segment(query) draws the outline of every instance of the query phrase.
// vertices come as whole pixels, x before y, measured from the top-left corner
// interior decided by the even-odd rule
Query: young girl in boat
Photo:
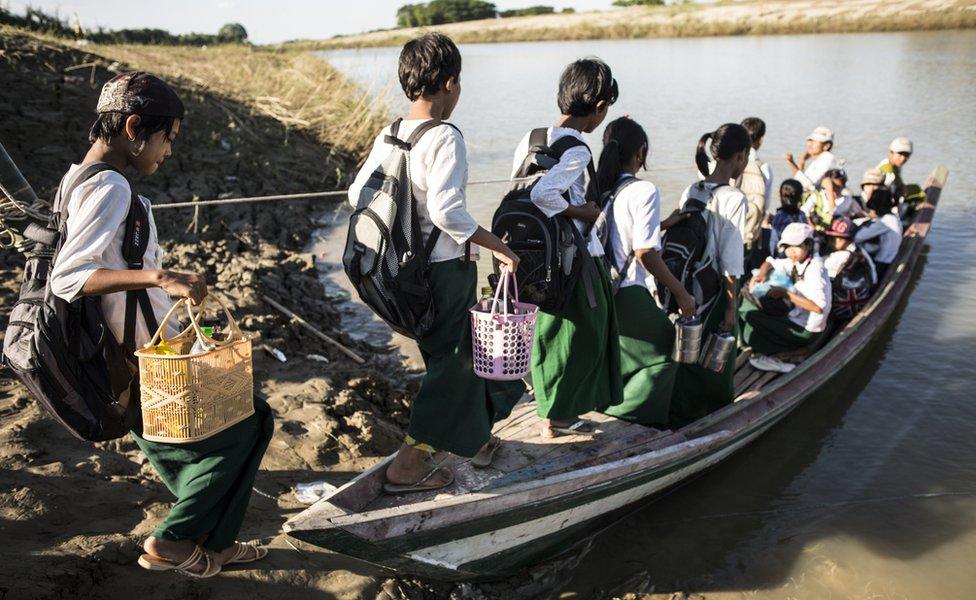
[[[780,258],[777,248],[778,241],[784,229],[791,223],[809,223],[806,215],[801,209],[803,194],[803,188],[799,181],[792,179],[787,179],[782,182],[779,189],[780,207],[770,220],[770,251],[772,256]]]
[[[744,193],[729,184],[741,175],[748,162],[752,141],[748,131],[739,124],[727,123],[713,132],[704,134],[699,140],[695,159],[699,172],[706,178],[686,189],[679,203],[679,209],[684,206],[692,194],[707,204],[706,217],[709,224],[706,252],[712,259],[712,263],[723,280],[723,287],[715,304],[705,318],[703,335],[721,331],[737,335],[737,302],[738,280],[744,273],[744,241],[747,203]],[[680,427],[732,402],[735,353],[734,348],[723,373],[717,373],[692,364],[678,365],[670,412],[672,428]],[[709,154],[715,162],[714,170],[709,174]]]
[[[472,458],[475,466],[488,466],[499,442],[489,434],[495,421],[506,417],[525,391],[524,383],[487,381],[476,376],[473,370],[469,308],[476,303],[477,279],[477,246],[488,248],[501,263],[514,270],[519,259],[499,238],[478,225],[466,207],[467,162],[465,140],[459,131],[447,122],[460,99],[461,54],[449,36],[431,32],[406,43],[400,55],[398,72],[401,86],[411,104],[407,115],[398,122],[397,138],[406,141],[417,128],[431,120],[442,121],[417,139],[409,155],[409,172],[424,241],[439,230],[438,237],[430,255],[432,287],[436,318],[431,330],[417,341],[427,370],[413,400],[407,438],[386,471],[385,491],[392,494],[421,491],[446,487],[454,481],[452,470],[433,461],[436,450]],[[372,173],[387,159],[394,147],[390,142],[393,126],[386,127],[377,135],[370,153],[349,190],[348,199],[354,207],[359,204],[361,191]]]
[[[591,226],[602,213],[596,203],[595,185],[587,194],[586,185],[587,166],[592,162],[591,152],[584,144],[567,150],[558,162],[537,181],[530,193],[531,201],[548,217],[562,215],[571,218],[582,235],[589,234],[584,274],[577,282],[572,296],[559,313],[540,311],[537,318],[532,357],[531,375],[538,415],[543,418],[541,436],[592,434],[594,424],[578,418],[585,413],[621,403],[622,397],[617,322],[608,272],[603,257],[604,249]],[[580,59],[566,67],[560,78],[557,102],[561,115],[547,133],[548,145],[565,136],[572,136],[582,140],[582,134],[592,132],[602,123],[618,96],[618,86],[608,66],[597,58]],[[524,137],[514,153],[513,172],[517,172],[529,150],[530,131]],[[589,293],[595,306],[591,307]]]
[[[61,185],[75,187],[62,201],[67,206],[66,236],[51,273],[51,291],[69,303],[83,296],[100,296],[105,320],[117,341],[125,339],[126,290],[146,290],[152,308],[146,310],[160,323],[171,306],[170,295],[185,297],[196,304],[208,293],[202,276],[161,269],[162,256],[149,201],[138,196],[148,213],[148,245],[142,270],[129,270],[122,254],[125,224],[133,194],[124,172],[135,171],[144,177],[153,174],[170,155],[184,115],[184,106],[174,91],[161,80],[142,71],[119,75],[104,85],[97,106],[98,116],[90,132],[91,147],[80,163],[70,167]],[[255,413],[247,419],[204,440],[185,444],[154,443],[141,437],[141,426],[131,434],[167,488],[177,497],[168,514],[143,545],[145,552],[137,562],[149,570],[176,570],[195,577],[213,577],[223,566],[262,559],[268,551],[254,544],[236,541],[252,491],[253,480],[273,432],[273,419],[267,404],[255,397]],[[137,349],[148,343],[156,328],[140,314],[136,316],[132,342]],[[109,168],[83,181],[76,180],[89,166],[101,163]],[[170,338],[179,331],[167,324]]]
[[[786,153],[785,158],[793,174],[793,178],[800,181],[806,191],[812,191],[817,188],[826,172],[838,166],[836,158],[832,152],[834,141],[833,133],[829,128],[820,126],[816,128],[807,138],[807,150],[797,163],[792,153]]]
[[[871,194],[871,198],[867,202],[867,207],[870,219],[859,228],[855,235],[855,242],[862,246],[873,258],[879,281],[883,278],[890,264],[895,260],[901,243],[903,231],[901,219],[893,211],[895,207],[891,191],[884,187],[880,187]]]
[[[654,183],[636,178],[637,172],[646,167],[649,150],[648,138],[643,128],[634,120],[623,116],[610,123],[605,130],[597,174],[599,187],[613,195],[604,210],[607,224],[607,257],[619,274],[619,287],[614,297],[619,329],[620,361],[623,384],[623,403],[606,408],[605,413],[631,422],[663,429],[668,427],[670,400],[677,366],[671,359],[675,333],[673,323],[655,301],[656,281],[661,281],[675,297],[683,316],[689,317],[695,314],[695,300],[668,269],[661,258],[660,196]]]
[[[769,258],[750,281],[750,290],[760,283],[764,282],[773,270],[789,272],[793,288],[773,287],[765,294],[770,298],[787,300],[788,314],[773,314],[745,299],[740,310],[743,328],[742,339],[745,345],[751,347],[754,353],[749,362],[756,368],[767,371],[790,372],[796,365],[782,359],[784,354],[797,352],[812,343],[825,328],[830,311],[831,297],[831,283],[822,259],[814,253],[812,226],[795,222],[785,228],[778,247],[786,254],[786,258]]]

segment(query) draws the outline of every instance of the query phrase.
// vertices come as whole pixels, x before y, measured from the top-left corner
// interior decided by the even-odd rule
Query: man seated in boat
[[[877,168],[884,176],[883,185],[890,189],[900,217],[903,223],[912,220],[919,204],[925,200],[925,192],[916,184],[905,184],[902,178],[902,169],[913,153],[913,144],[911,140],[905,137],[898,137],[890,143],[887,158],[880,162]]]
[[[796,366],[786,359],[796,360],[806,355],[806,349],[825,330],[831,307],[831,283],[822,259],[813,252],[813,227],[804,223],[792,223],[785,228],[777,246],[786,254],[786,258],[768,258],[750,282],[749,291],[754,292],[776,271],[788,273],[788,284],[770,287],[758,304],[748,294],[740,309],[743,342],[755,352],[749,362],[755,368],[768,371],[788,372]]]

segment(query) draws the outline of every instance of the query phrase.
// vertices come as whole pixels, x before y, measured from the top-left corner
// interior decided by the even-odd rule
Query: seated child
[[[824,262],[831,281],[832,293],[832,316],[839,319],[850,319],[866,305],[877,282],[877,276],[874,264],[867,252],[855,245],[853,240],[854,230],[853,223],[845,217],[836,217],[826,233],[830,251]]]
[[[856,205],[847,188],[847,175],[845,169],[830,169],[821,181],[820,188],[810,193],[800,209],[810,218],[815,230],[822,233],[827,229],[835,216],[844,216],[851,217],[855,212]]]
[[[854,205],[853,210],[856,214],[849,215],[852,219],[867,218],[867,213],[866,204],[875,190],[884,185],[885,175],[878,169],[874,168],[866,171],[862,177],[861,188],[861,195],[853,197]]]
[[[799,181],[792,179],[787,179],[782,182],[779,189],[779,194],[781,206],[772,217],[770,221],[770,240],[769,245],[772,256],[782,257],[778,250],[778,241],[784,229],[791,223],[808,223],[807,216],[801,211],[800,206],[803,195],[803,188]]]
[[[854,240],[871,255],[874,261],[879,281],[883,278],[889,266],[897,256],[901,241],[903,231],[901,221],[897,215],[893,213],[894,205],[891,192],[887,188],[881,187],[874,191],[867,203],[870,220],[863,224],[855,235]]]
[[[828,239],[828,251],[824,263],[829,277],[834,280],[856,253],[864,257],[870,266],[872,277],[872,285],[878,281],[873,261],[868,253],[863,249],[857,246],[854,241],[854,226],[850,218],[839,216],[834,218],[829,228],[825,233]]]
[[[750,292],[767,280],[774,270],[790,271],[793,291],[780,287],[770,287],[765,297],[786,299],[791,307],[788,314],[774,314],[757,306],[748,299],[744,300],[740,312],[743,342],[755,351],[750,363],[757,369],[771,371],[788,372],[796,366],[776,356],[801,350],[813,342],[825,328],[831,305],[831,284],[821,258],[813,254],[813,228],[803,223],[791,223],[784,230],[778,246],[786,253],[786,258],[768,258],[750,283]]]

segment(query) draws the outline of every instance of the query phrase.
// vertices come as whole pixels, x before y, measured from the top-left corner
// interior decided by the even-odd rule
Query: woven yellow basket
[[[145,347],[135,353],[139,360],[143,437],[147,440],[170,443],[188,443],[203,440],[240,422],[254,413],[253,393],[252,345],[250,336],[241,331],[223,300],[212,294],[206,300],[214,298],[228,319],[228,339],[219,341],[207,336],[201,329],[198,322],[204,308],[203,302],[195,315],[189,302],[182,298],[170,309],[153,338]],[[166,324],[181,305],[186,307],[190,325],[176,338],[164,340],[163,334]],[[158,354],[156,348],[158,340],[164,341],[178,354]],[[198,339],[210,350],[190,355],[191,348]]]

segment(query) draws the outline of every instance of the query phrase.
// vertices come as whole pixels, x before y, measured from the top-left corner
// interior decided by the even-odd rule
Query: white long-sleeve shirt
[[[818,188],[826,172],[837,167],[838,162],[834,154],[830,151],[825,150],[812,160],[807,163],[802,171],[796,171],[793,176],[807,190],[812,190]]]
[[[705,212],[710,214],[711,233],[706,250],[713,260],[717,271],[724,276],[739,277],[744,274],[744,250],[745,222],[747,210],[747,201],[745,195],[739,190],[731,186],[718,186],[713,183],[703,183],[715,190],[714,198]],[[678,208],[683,208],[688,199],[691,185],[682,194]]]
[[[559,162],[548,171],[537,181],[530,194],[531,201],[549,218],[560,213],[570,206],[581,206],[585,204],[585,193],[587,166],[593,158],[587,146],[577,146],[564,152]],[[517,147],[514,154],[512,176],[515,177],[528,151],[531,132],[527,132]],[[551,145],[560,138],[568,135],[583,140],[581,132],[572,128],[550,127],[547,131],[547,143]],[[588,251],[592,257],[604,256],[604,250],[592,228],[588,243]],[[578,230],[583,233],[591,224],[578,220],[573,220]],[[568,191],[569,202],[563,195]]]
[[[862,245],[871,242],[878,243],[878,250],[874,253],[873,257],[876,262],[888,264],[892,263],[896,257],[901,243],[903,231],[901,222],[897,215],[889,213],[878,218],[868,221],[855,233],[855,242]]]
[[[417,204],[418,215],[425,242],[435,226],[442,230],[430,257],[431,262],[441,262],[463,257],[465,244],[480,226],[466,208],[466,187],[468,179],[468,168],[465,143],[460,133],[449,125],[443,124],[430,130],[418,140],[409,155],[411,184]],[[348,198],[353,208],[358,205],[361,191],[370,176],[389,156],[394,148],[383,139],[391,133],[389,125],[377,135],[370,153],[349,189]],[[426,120],[420,119],[404,120],[400,124],[397,138],[406,141],[416,128]],[[476,246],[471,246],[472,260],[476,258]]]
[[[618,268],[622,268],[628,258],[638,250],[661,250],[660,205],[659,192],[654,184],[648,181],[641,180],[632,183],[618,193],[612,204],[613,218],[613,226],[609,233],[609,239],[614,255],[614,261]],[[643,286],[656,296],[656,283],[653,277],[634,256],[626,271],[621,274],[620,288],[637,285]]]
[[[114,171],[104,171],[77,186],[67,201],[66,237],[51,272],[51,290],[57,296],[68,302],[78,299],[85,284],[94,272],[99,269],[126,270],[128,265],[122,254],[126,218],[130,207],[131,189],[126,178]],[[101,307],[106,323],[118,342],[123,342],[125,315],[126,292],[117,292],[101,296]],[[147,210],[149,225],[149,238],[144,260],[144,270],[161,269],[163,253],[158,244],[157,231],[149,200],[139,195]],[[147,290],[157,320],[161,322],[173,303],[168,294],[160,288],[154,287]],[[137,311],[135,335],[137,349],[148,343],[155,331],[149,332],[139,310]],[[172,319],[166,331],[167,338],[179,334],[178,321]],[[73,177],[82,165],[70,165],[67,178]]]

